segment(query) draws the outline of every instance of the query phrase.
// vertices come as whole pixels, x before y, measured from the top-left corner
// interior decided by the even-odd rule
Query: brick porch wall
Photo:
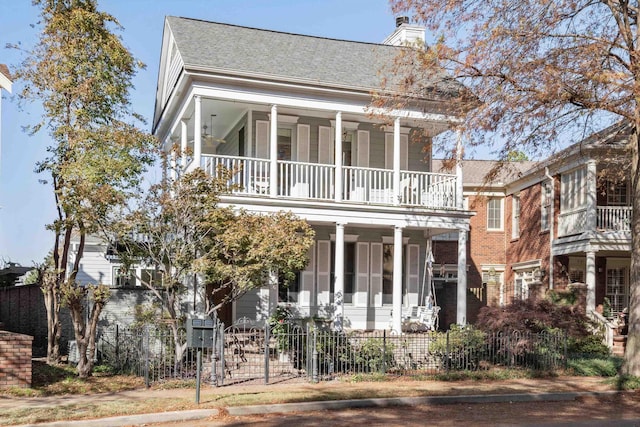
[[[17,387],[30,387],[32,380],[32,348],[33,336],[18,334],[6,331],[0,331],[0,388]]]

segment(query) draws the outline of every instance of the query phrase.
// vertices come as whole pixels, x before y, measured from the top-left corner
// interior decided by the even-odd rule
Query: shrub
[[[444,366],[450,369],[459,370],[474,369],[479,366],[479,362],[486,345],[486,334],[482,331],[470,325],[464,326],[460,326],[453,324],[448,332],[438,332],[435,336],[435,340],[431,343],[430,350],[431,353],[442,360]]]

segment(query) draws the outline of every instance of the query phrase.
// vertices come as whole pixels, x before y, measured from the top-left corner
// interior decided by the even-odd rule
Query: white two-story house
[[[172,162],[183,172],[200,167],[213,174],[220,164],[239,171],[232,179],[240,188],[222,197],[220,204],[263,214],[289,210],[313,226],[317,238],[309,254],[309,263],[295,284],[279,290],[276,273],[264,287],[243,297],[220,315],[227,324],[242,317],[263,321],[278,303],[289,303],[298,315],[331,319],[339,327],[358,329],[401,329],[401,309],[424,304],[428,300],[430,275],[425,263],[431,251],[431,236],[458,231],[457,306],[452,318],[462,324],[466,322],[466,239],[471,212],[463,208],[460,167],[454,174],[433,173],[431,166],[431,138],[449,129],[456,118],[447,114],[447,102],[461,93],[463,87],[446,79],[444,73],[436,73],[428,94],[414,101],[415,108],[371,114],[372,93],[380,90],[383,70],[389,68],[401,47],[391,45],[424,37],[424,30],[401,20],[384,45],[300,35],[176,17],[166,17],[164,29],[153,126],[153,131],[166,151],[180,147]],[[422,129],[420,141],[415,142],[416,129]]]

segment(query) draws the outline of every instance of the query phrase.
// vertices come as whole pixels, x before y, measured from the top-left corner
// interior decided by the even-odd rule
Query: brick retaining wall
[[[0,331],[0,388],[16,387],[30,387],[32,380],[32,350],[33,336],[18,334],[6,331]]]

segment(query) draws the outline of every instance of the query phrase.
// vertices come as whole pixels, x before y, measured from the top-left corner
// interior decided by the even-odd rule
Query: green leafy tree
[[[154,283],[147,277],[137,277],[138,281],[150,290],[161,304],[166,323],[171,330],[175,346],[175,363],[179,362],[185,349],[180,340],[179,331],[185,316],[184,296],[193,281],[193,274],[202,274],[207,279],[196,291],[208,303],[212,295],[204,295],[207,289],[214,293],[224,289],[228,291],[218,304],[210,306],[208,314],[244,295],[249,290],[262,286],[267,271],[278,271],[290,280],[306,265],[308,248],[313,244],[313,232],[308,224],[289,214],[257,215],[218,206],[220,194],[228,192],[227,182],[232,172],[220,168],[216,176],[207,175],[201,168],[182,175],[174,181],[166,180],[150,189],[133,211],[121,220],[119,231],[112,239],[125,269],[135,264],[154,268],[158,274]]]
[[[95,337],[90,337],[96,329],[80,327],[77,322],[81,319],[83,307],[79,300],[85,298],[86,288],[77,288],[76,277],[83,254],[86,234],[99,232],[115,209],[125,204],[131,193],[137,191],[140,176],[151,161],[149,150],[153,145],[152,137],[135,126],[139,117],[130,110],[129,92],[132,87],[131,79],[142,64],[135,60],[112,29],[121,30],[120,25],[114,17],[98,10],[96,0],[33,0],[41,14],[41,33],[37,44],[27,52],[26,57],[16,75],[25,84],[20,96],[23,101],[42,102],[43,112],[41,121],[30,128],[30,133],[46,130],[51,138],[47,157],[38,163],[36,171],[47,175],[46,183],[51,185],[55,199],[57,217],[49,226],[54,235],[50,272],[43,284],[48,325],[48,363],[59,362],[60,317],[59,310],[63,298],[72,310],[75,334],[80,355],[92,354]],[[90,376],[93,365],[93,358],[81,357],[78,369],[80,377]],[[76,255],[71,256],[71,239],[78,239]]]
[[[409,104],[415,106],[421,102],[414,94],[434,99],[441,96],[433,87],[433,81],[445,84],[462,83],[468,90],[460,89],[457,96],[446,100],[446,112],[462,120],[453,124],[465,135],[466,147],[499,143],[498,152],[504,161],[513,150],[524,150],[535,158],[546,153],[561,138],[579,140],[608,124],[621,120],[629,125],[621,128],[628,139],[627,158],[631,159],[631,199],[633,203],[629,331],[624,368],[627,374],[640,376],[640,179],[638,136],[640,129],[640,49],[638,42],[638,15],[640,11],[637,0],[522,0],[514,1],[492,0],[390,0],[393,13],[411,15],[416,22],[425,24],[428,33],[438,38],[429,48],[413,46],[403,49],[389,75],[383,96],[376,97],[375,105],[391,108]],[[616,163],[617,171],[624,169],[620,163]]]

